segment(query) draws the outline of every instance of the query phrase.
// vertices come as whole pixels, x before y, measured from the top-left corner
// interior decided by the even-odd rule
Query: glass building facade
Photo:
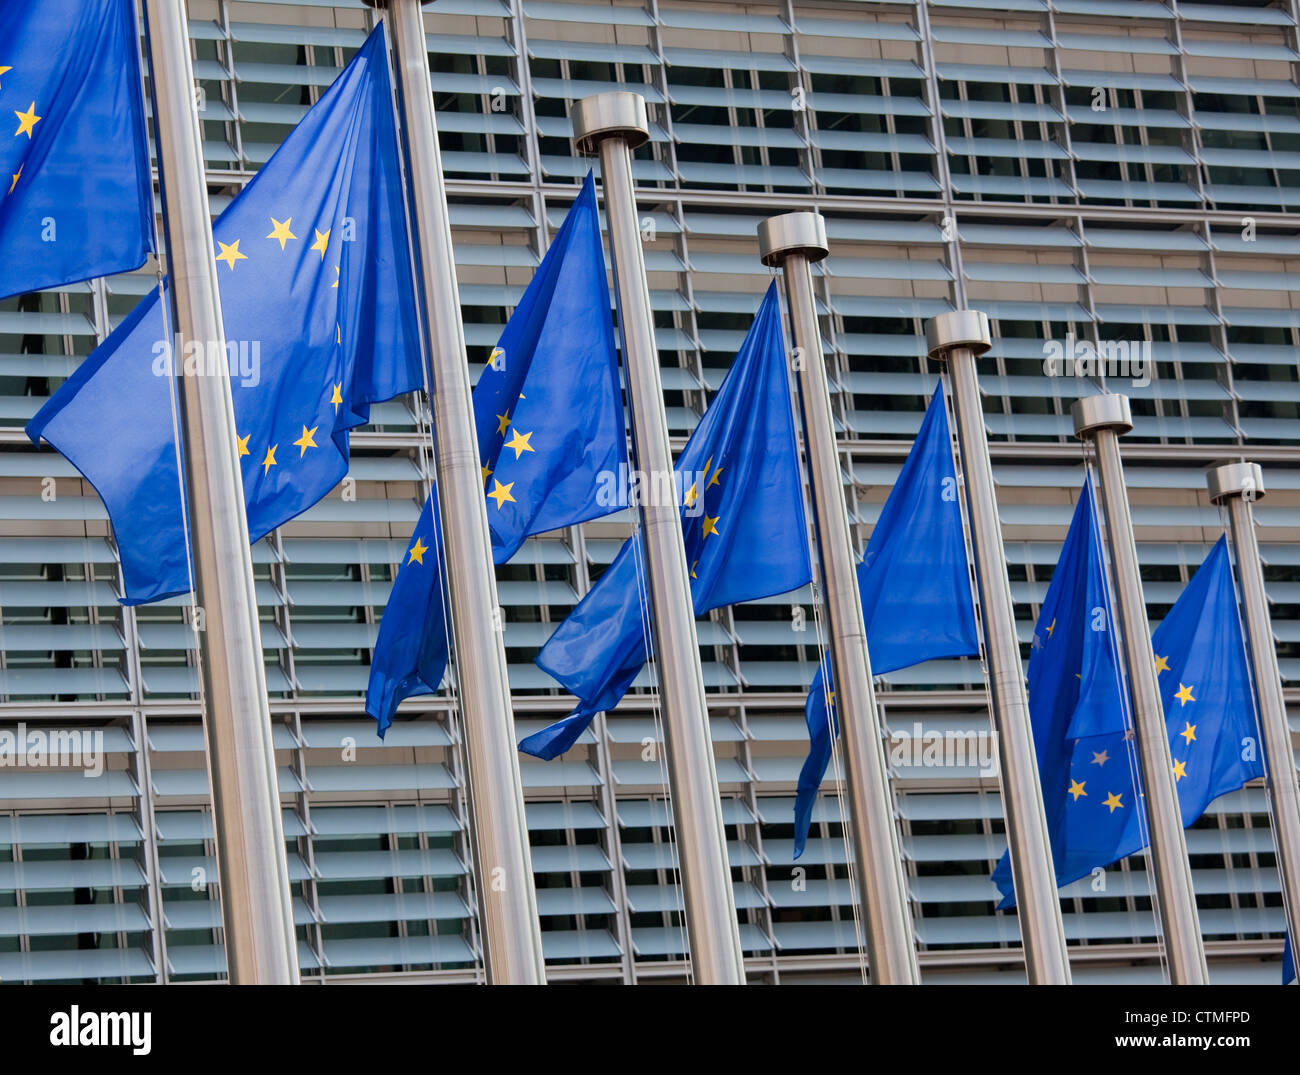
[[[754,238],[761,218],[797,208],[823,212],[833,251],[815,275],[848,507],[860,554],[939,378],[925,357],[924,320],[965,305],[988,313],[995,343],[979,369],[1023,652],[1084,475],[1068,405],[1095,385],[1043,372],[1050,341],[1124,344],[1152,359],[1149,385],[1116,384],[1132,397],[1136,429],[1122,441],[1150,618],[1159,622],[1224,526],[1204,487],[1208,464],[1245,457],[1264,464],[1269,493],[1256,512],[1286,698],[1300,716],[1300,49],[1296,0],[1236,5],[1147,0],[948,0],[732,3],[721,0],[438,0],[424,14],[471,363],[476,376],[589,166],[571,149],[573,101],[605,89],[634,89],[648,99],[653,136],[634,161],[670,432],[680,447],[729,365],[768,281]],[[157,279],[154,268],[0,302],[0,729],[102,731],[105,772],[38,766],[0,768],[0,981],[204,981],[225,973],[189,602],[121,608],[115,552],[101,501],[60,456],[31,448],[21,426]],[[362,709],[370,646],[425,491],[429,444],[425,403],[413,396],[373,408],[373,424],[354,434],[351,478],[321,503],[253,548],[303,976],[306,980],[481,981],[467,835],[462,735],[449,693],[409,701],[383,744]],[[822,795],[806,855],[792,863],[793,784],[807,747],[802,704],[817,661],[818,616],[808,591],[714,612],[698,626],[742,937],[753,982],[860,981],[863,964],[845,865],[848,849],[833,788]],[[682,980],[685,934],[654,697],[638,688],[560,761],[521,763],[549,974],[556,981]],[[353,54],[377,16],[360,2],[189,0],[213,212],[239,191]],[[1023,981],[1016,916],[998,911],[989,872],[1006,845],[997,780],[973,767],[898,766],[892,783],[926,981]],[[1186,836],[1213,980],[1277,982],[1283,915],[1264,788],[1254,785],[1219,799]],[[632,530],[628,512],[530,541],[498,576],[517,722],[524,734],[567,712],[566,700],[531,659]],[[1077,981],[1158,981],[1162,975],[1146,865],[1140,855],[1060,893]],[[882,677],[878,696],[887,729],[990,734],[980,660],[934,661]]]

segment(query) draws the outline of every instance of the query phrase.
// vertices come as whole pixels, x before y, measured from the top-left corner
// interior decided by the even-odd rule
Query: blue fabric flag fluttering
[[[795,443],[776,283],[771,284],[736,359],[674,467],[676,500],[681,510],[684,543],[696,616],[718,607],[787,592],[808,583],[810,571],[802,488]],[[614,561],[538,654],[535,662],[580,700],[572,714],[523,740],[521,751],[549,760],[568,750],[600,711],[612,709],[629,688],[647,659],[641,591],[638,580],[637,534],[624,544]]]
[[[857,574],[873,676],[934,659],[978,655],[978,641],[948,422],[942,392],[935,390],[912,447],[876,523]],[[805,849],[814,805],[832,753],[831,727],[839,734],[833,702],[828,706],[824,679],[830,679],[829,658],[825,658],[815,677],[804,709],[811,749],[800,773],[795,804],[794,858],[798,858]]]
[[[1122,843],[1127,826],[1137,827],[1137,805],[1130,765],[1135,764],[1126,741],[1127,704],[1122,692],[1115,633],[1091,480],[1085,482],[1036,624],[1028,673],[1028,701],[1058,887],[1115,858],[1108,852]],[[1015,906],[1009,856],[1004,854],[992,877],[1004,897],[1000,907]],[[1100,745],[1095,759],[1086,748],[1095,740]],[[1096,728],[1109,729],[1111,733],[1093,737]],[[1082,768],[1080,785],[1072,777]]]
[[[1135,776],[1137,761],[1116,668],[1110,613],[1090,488],[1087,484],[1037,623],[1029,671],[1029,702],[1058,883],[1060,887],[1142,849],[1146,843]],[[1226,539],[1221,537],[1151,638],[1183,824],[1194,824],[1214,799],[1263,774],[1244,645]],[[1006,907],[1013,904],[1009,864],[1005,855],[993,874]]]
[[[421,352],[384,36],[380,23],[343,72],[214,225],[226,347],[222,354],[208,341],[169,340],[163,326],[166,298],[154,290],[80,367],[30,422],[26,431],[35,443],[44,438],[91,482],[107,506],[122,561],[124,604],[140,604],[190,590],[173,424],[173,360],[199,376],[229,371],[250,538],[254,542],[324,498],[348,472],[348,430],[369,421],[369,405],[422,387]]]
[[[528,536],[583,522],[618,510],[618,502],[600,495],[626,460],[626,440],[609,296],[592,175],[588,177],[503,332],[472,394],[495,563],[506,563]],[[447,647],[438,510],[436,495],[429,497],[386,607],[372,659],[366,709],[377,721],[381,738],[404,697],[437,691],[447,664]],[[418,540],[431,550],[410,560]]]
[[[507,562],[528,536],[584,522],[617,511],[617,502],[600,503],[601,476],[614,475],[626,460],[626,439],[609,295],[593,178],[589,171],[578,196],[509,321],[473,392],[475,420],[495,562]]]
[[[0,5],[0,115],[15,128],[0,127],[0,298],[139,268],[155,248],[152,188],[139,65],[134,0],[28,0]]]
[[[445,581],[441,560],[442,537],[436,490],[426,501],[399,569],[381,623],[371,662],[365,710],[377,720],[377,730],[381,740],[392,723],[397,706],[408,696],[437,692],[448,664]]]

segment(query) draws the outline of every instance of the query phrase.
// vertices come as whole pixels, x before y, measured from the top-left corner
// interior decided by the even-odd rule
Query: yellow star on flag
[[[239,246],[240,240],[237,239],[233,244],[226,244],[218,241],[218,244],[221,248],[221,252],[216,255],[216,260],[226,262],[232,271],[237,260],[244,260],[248,257],[239,251]]]
[[[250,454],[248,444],[251,434],[241,437],[237,437],[238,447],[238,456],[242,457]]]
[[[1104,748],[1102,752],[1093,752],[1092,764],[1103,766],[1110,759],[1107,751]]]
[[[1086,797],[1087,793],[1084,789],[1086,783],[1072,780],[1070,786],[1067,790],[1068,793],[1073,795],[1073,799],[1077,802],[1078,798],[1082,797]]]
[[[415,563],[423,564],[423,554],[428,551],[428,547],[422,543],[422,539],[417,537],[416,542],[410,547],[409,554],[408,564]]]
[[[336,275],[335,281],[331,284],[331,288],[336,289],[339,287],[339,283],[340,267],[336,265],[335,269]]]
[[[35,114],[35,106],[33,101],[26,112],[13,111],[20,124],[13,137],[26,133],[30,141],[32,137],[35,124],[44,118]]]
[[[698,564],[698,559],[692,562],[690,570],[690,577],[694,579],[698,577],[695,569]]]
[[[492,469],[488,464],[484,463],[481,467],[482,480],[486,482],[487,478],[493,473]]]
[[[295,446],[300,446],[300,457],[301,459],[308,447],[318,447],[314,440],[314,435],[319,427],[312,427],[310,430],[303,424],[301,437],[297,440],[293,442]]]
[[[510,419],[507,413],[494,416],[498,419],[498,434],[503,436],[510,424]]]
[[[1167,656],[1155,655],[1156,667],[1157,674],[1170,670]]]
[[[697,495],[696,489],[697,489],[696,483],[693,483],[684,497],[684,503],[689,506],[695,502]],[[712,460],[712,456],[710,456],[705,465],[703,473],[707,479]]]
[[[283,251],[286,245],[286,241],[290,239],[295,239],[299,238],[290,231],[291,217],[286,219],[282,222],[271,216],[271,219],[274,228],[265,238],[278,240]]]
[[[504,485],[494,478],[494,487],[491,491],[487,493],[487,496],[495,500],[499,510],[502,508],[505,502],[516,502],[510,491],[513,487],[513,482]]]
[[[332,385],[332,395],[329,402],[333,404],[337,416],[339,407],[342,403],[341,392],[341,383]]]
[[[11,66],[0,65],[0,76],[6,73],[12,69]]]
[[[323,233],[317,229],[313,228],[316,238],[308,249],[319,251],[323,262],[326,251],[330,234],[330,228]]]
[[[1055,617],[1046,630],[1049,640],[1052,636],[1054,631],[1056,619],[1055,621]]]
[[[1179,683],[1179,689],[1174,696],[1180,700],[1181,706],[1185,706],[1190,701],[1195,701],[1192,691],[1192,686]]]
[[[1112,814],[1116,808],[1123,808],[1122,795],[1118,795],[1112,792],[1108,794],[1108,798],[1105,800],[1103,805],[1107,806]]]
[[[1173,764],[1173,771],[1177,782],[1180,779],[1187,776],[1185,768],[1186,762],[1183,760],[1176,760]]]
[[[22,173],[24,164],[20,162],[18,172],[12,175],[11,185],[9,189],[9,193],[12,193],[16,186],[16,184]]]
[[[1188,722],[1185,722],[1185,729],[1178,734],[1184,738],[1186,743],[1190,745],[1191,742],[1196,740],[1196,725],[1192,725]]]
[[[272,445],[268,448],[266,456],[263,462],[264,471],[264,475],[269,472],[270,467],[274,465],[278,465],[274,455],[279,445]]]
[[[706,489],[715,485],[720,485],[719,476],[724,467],[719,466],[714,472],[707,484]],[[707,470],[707,464],[706,466],[706,472]]]
[[[703,528],[703,536],[716,535],[720,535],[716,527],[716,523],[718,522],[720,517],[709,517],[706,515],[704,519]]]
[[[529,442],[533,432],[522,433],[516,428],[512,434],[512,439],[504,444],[503,447],[513,449],[516,454],[516,459],[520,458],[523,452],[536,452]]]

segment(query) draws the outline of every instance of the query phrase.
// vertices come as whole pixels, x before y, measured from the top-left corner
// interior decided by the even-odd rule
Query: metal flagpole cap
[[[1081,398],[1075,401],[1071,408],[1075,435],[1080,438],[1103,429],[1112,429],[1119,435],[1129,432],[1133,427],[1129,398],[1125,395],[1108,393]]]
[[[1258,464],[1249,462],[1236,462],[1214,467],[1207,472],[1207,484],[1211,501],[1216,502],[1236,496],[1251,500],[1262,499],[1266,492],[1263,480],[1262,469]]]
[[[969,348],[976,357],[986,352],[991,348],[991,337],[987,315],[981,311],[968,309],[952,311],[938,315],[926,323],[926,338],[929,357],[938,360],[945,360],[951,350],[961,347]]]
[[[764,265],[774,267],[780,265],[786,257],[795,254],[803,255],[810,263],[824,259],[829,253],[824,219],[819,213],[803,211],[790,213],[768,218],[759,223],[757,230],[760,258]]]
[[[600,141],[612,137],[623,137],[632,151],[649,141],[649,123],[645,99],[639,94],[628,91],[612,91],[586,97],[578,101],[571,114],[576,147],[580,153],[590,156],[597,154]]]

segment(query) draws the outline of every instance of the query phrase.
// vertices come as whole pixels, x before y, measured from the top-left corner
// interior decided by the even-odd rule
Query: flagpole
[[[387,0],[387,9],[398,73],[414,230],[420,266],[429,355],[438,497],[441,514],[460,704],[465,736],[471,818],[470,833],[487,977],[490,984],[544,984],[545,970],[503,636],[497,624],[499,606],[472,407],[466,350],[420,0]]]
[[[654,631],[654,655],[665,719],[665,735],[676,842],[682,872],[685,915],[692,968],[699,984],[744,984],[745,974],[696,631],[678,504],[644,502],[639,507]],[[632,150],[648,141],[649,130],[644,98],[634,93],[618,91],[582,98],[572,112],[575,143],[580,153],[600,158],[637,469],[650,476],[644,488],[661,488],[660,475],[671,475],[673,465],[663,401],[659,364],[632,178]]]
[[[217,363],[210,374],[185,372],[181,348],[172,347],[178,390],[189,528],[200,622],[196,621],[226,961],[231,984],[298,984],[299,970],[271,724],[230,385],[225,365]],[[166,244],[170,319],[175,341],[203,346],[205,353],[226,354],[201,143],[194,105],[194,80],[183,0],[145,0],[145,14]]]
[[[853,555],[810,266],[829,255],[824,220],[817,212],[796,212],[769,218],[758,224],[759,257],[765,265],[782,268],[793,342],[800,355],[796,366],[800,405],[804,425],[822,579],[829,619],[835,702],[844,749],[851,826],[856,853],[853,866],[858,898],[864,910],[871,981],[876,984],[916,985],[920,982],[906,878],[895,821],[879,716],[874,696],[865,625]]]
[[[1211,501],[1227,505],[1240,583],[1259,714],[1268,765],[1268,790],[1271,801],[1280,878],[1285,897],[1284,910],[1289,936],[1300,939],[1300,793],[1290,735],[1253,516],[1253,502],[1265,496],[1262,471],[1258,464],[1243,462],[1217,466],[1208,472],[1207,480]]]
[[[1001,782],[1011,866],[1028,978],[1031,984],[1070,984],[1070,968],[1027,700],[1025,681],[1006,566],[1006,559],[976,369],[976,357],[992,347],[987,317],[980,311],[960,310],[939,315],[925,324],[929,358],[948,363],[976,566],[992,714],[1001,757]]]
[[[1209,981],[1162,703],[1158,687],[1153,649],[1117,437],[1133,429],[1128,397],[1110,393],[1076,400],[1071,409],[1076,437],[1093,442],[1097,458],[1101,496],[1112,563],[1147,816],[1157,898],[1172,984],[1203,985]]]

